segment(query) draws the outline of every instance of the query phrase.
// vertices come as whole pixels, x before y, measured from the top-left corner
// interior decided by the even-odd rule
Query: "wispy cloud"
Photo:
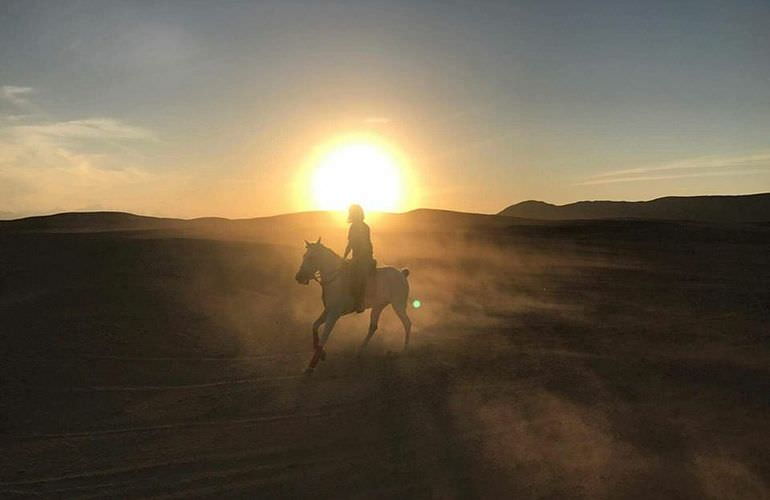
[[[17,126],[12,128],[18,133],[40,135],[53,138],[72,139],[139,139],[148,140],[153,138],[153,134],[148,130],[140,127],[128,125],[117,120],[108,118],[91,118],[85,119]]]
[[[23,107],[29,104],[27,96],[33,93],[34,89],[30,87],[16,86],[5,85],[0,87],[0,98],[9,102],[17,106]]]
[[[577,185],[591,185],[662,180],[671,179],[722,176],[729,176],[748,175],[765,172],[770,165],[770,152],[761,152],[747,155],[718,157],[714,156],[693,158],[636,168],[616,170],[595,175]],[[665,173],[677,171],[690,171],[690,173]]]
[[[766,169],[756,169],[752,170],[738,170],[715,172],[704,172],[685,174],[659,175],[635,176],[617,178],[597,179],[582,182],[577,185],[592,185],[609,184],[627,182],[634,182],[664,180],[687,178],[712,177],[729,176],[739,176],[765,173]]]
[[[0,209],[20,213],[36,213],[66,209],[77,209],[103,202],[107,198],[118,207],[140,192],[146,193],[158,184],[158,175],[145,167],[143,155],[134,148],[136,142],[154,141],[157,137],[151,130],[108,117],[85,118],[70,120],[56,120],[41,111],[26,115],[21,123],[7,114],[0,125]],[[30,87],[1,86],[0,99],[36,111],[35,103],[30,100],[35,91]]]

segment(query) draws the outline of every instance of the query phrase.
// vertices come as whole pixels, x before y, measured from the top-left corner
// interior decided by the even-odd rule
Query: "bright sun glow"
[[[344,210],[352,203],[361,204],[366,210],[383,211],[395,211],[402,207],[404,194],[403,175],[397,159],[388,149],[373,142],[356,141],[337,144],[321,155],[312,175],[311,183],[312,193],[317,207],[324,210]]]

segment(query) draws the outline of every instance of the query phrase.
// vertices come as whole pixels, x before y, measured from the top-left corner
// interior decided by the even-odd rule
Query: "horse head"
[[[321,241],[320,236],[317,241],[312,243],[305,240],[306,251],[303,257],[302,262],[295,276],[295,280],[301,284],[307,285],[311,279],[314,279],[316,274],[320,269],[320,261],[321,251],[325,248]]]

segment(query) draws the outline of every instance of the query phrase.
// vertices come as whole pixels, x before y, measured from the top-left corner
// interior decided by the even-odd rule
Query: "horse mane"
[[[319,247],[332,255],[337,258],[342,259],[342,257],[337,254],[334,250],[328,247],[321,243],[314,243],[315,246]]]

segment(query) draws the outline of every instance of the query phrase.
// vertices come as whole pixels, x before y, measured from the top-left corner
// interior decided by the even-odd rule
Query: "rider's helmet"
[[[353,222],[360,222],[364,220],[364,210],[360,205],[356,204],[352,204],[349,208],[348,213],[348,222],[352,223]]]

